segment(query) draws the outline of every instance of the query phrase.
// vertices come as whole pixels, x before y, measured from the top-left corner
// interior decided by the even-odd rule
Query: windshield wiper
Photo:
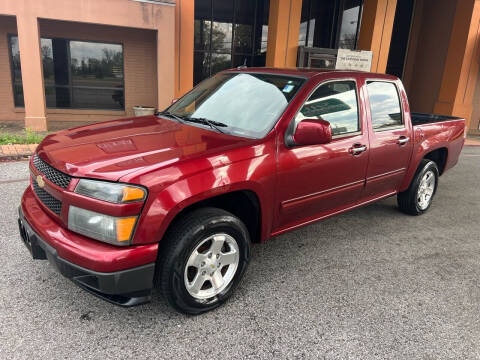
[[[173,118],[181,123],[184,123],[184,120],[180,117],[170,112],[166,111],[161,111],[163,112],[158,112],[157,115],[161,115],[168,116]]]
[[[185,121],[203,124],[207,125],[221,133],[225,132],[218,127],[228,127],[228,125],[221,122],[214,121],[206,118],[185,117],[184,117],[181,118]]]
[[[158,112],[157,115],[163,115],[171,117],[182,123],[189,122],[199,123],[202,124],[210,126],[212,129],[216,130],[221,133],[225,133],[224,131],[219,128],[220,127],[228,127],[228,125],[224,123],[215,121],[214,120],[210,120],[206,118],[201,118],[189,117],[185,115],[176,115],[170,112],[166,111],[161,111],[163,112]]]

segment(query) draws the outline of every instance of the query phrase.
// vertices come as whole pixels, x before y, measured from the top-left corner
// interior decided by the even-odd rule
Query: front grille
[[[42,188],[38,186],[38,184],[34,178],[32,178],[33,189],[35,193],[42,203],[53,212],[58,215],[60,216],[62,206],[62,202],[51,195],[43,189]]]
[[[62,188],[65,189],[67,188],[71,180],[70,176],[58,170],[51,166],[41,159],[35,153],[33,160],[33,164],[37,170],[43,174],[49,181]]]

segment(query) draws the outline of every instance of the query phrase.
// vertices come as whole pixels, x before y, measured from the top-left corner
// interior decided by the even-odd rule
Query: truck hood
[[[225,151],[251,143],[253,140],[238,137],[219,133],[188,124],[182,124],[175,121],[154,116],[122,119],[89,125],[61,131],[50,135],[39,145],[37,152],[39,157],[57,169],[72,176],[94,178],[115,181],[132,172],[152,167],[161,168],[189,159]]]

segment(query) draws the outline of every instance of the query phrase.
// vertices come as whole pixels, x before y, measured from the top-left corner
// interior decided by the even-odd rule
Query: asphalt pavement
[[[90,295],[59,274],[45,261],[33,261],[20,239],[17,227],[17,207],[28,178],[27,162],[0,163],[0,359],[127,359],[308,359],[480,359],[480,147],[466,147],[458,165],[441,177],[438,191],[431,209],[424,216],[412,217],[400,213],[393,198],[305,227],[254,246],[252,262],[244,280],[232,299],[221,308],[201,316],[187,316],[173,312],[157,294],[152,303],[134,308],[120,308]]]

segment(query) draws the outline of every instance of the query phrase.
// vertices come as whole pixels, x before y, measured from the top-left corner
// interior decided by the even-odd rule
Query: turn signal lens
[[[117,241],[120,242],[129,241],[131,237],[136,221],[137,217],[130,217],[126,218],[117,218],[116,221],[116,229]]]
[[[123,189],[123,193],[122,202],[127,202],[139,200],[143,200],[145,196],[145,193],[143,189],[136,187],[124,187]]]

